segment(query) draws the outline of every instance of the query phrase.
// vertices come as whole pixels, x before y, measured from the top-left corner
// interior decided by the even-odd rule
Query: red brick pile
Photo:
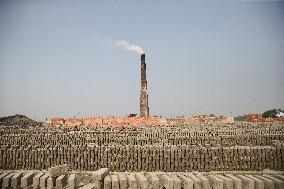
[[[189,118],[182,117],[168,118],[167,119],[158,117],[116,117],[111,116],[107,117],[97,117],[75,118],[69,118],[65,119],[61,118],[53,118],[48,126],[115,126],[119,127],[130,126],[136,127],[141,126],[152,126],[171,125],[176,126],[189,124],[193,122],[202,123],[230,123],[234,121],[232,117],[212,117],[196,116]]]
[[[284,122],[284,118],[263,118],[261,114],[255,113],[257,114],[251,114],[247,115],[246,120],[246,121],[251,122]]]

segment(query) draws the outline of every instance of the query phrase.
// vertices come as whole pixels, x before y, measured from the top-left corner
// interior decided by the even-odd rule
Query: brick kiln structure
[[[145,54],[142,54],[141,57],[141,84],[140,101],[140,117],[149,117],[149,112],[148,99],[147,84],[146,73],[146,69]]]

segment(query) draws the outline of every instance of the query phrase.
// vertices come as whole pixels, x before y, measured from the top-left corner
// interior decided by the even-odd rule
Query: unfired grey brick
[[[270,179],[275,182],[275,188],[278,189],[284,189],[284,181],[282,181],[282,180],[277,178],[270,175],[264,174],[263,176],[269,179]]]
[[[128,187],[127,180],[125,174],[121,173],[120,175],[119,173],[119,181],[120,189],[127,189]]]
[[[28,186],[32,185],[34,174],[35,176],[35,172],[31,171],[32,172],[29,172],[22,177],[21,180],[21,187],[24,188],[28,187]]]
[[[44,175],[44,173],[42,172],[38,173],[33,179],[33,185],[32,183],[33,188],[39,188],[40,186],[40,177]]]
[[[138,187],[142,189],[147,189],[149,185],[147,178],[145,177],[143,173],[138,173],[135,175],[138,185]]]
[[[233,186],[234,188],[233,179],[227,177],[222,175],[216,175],[217,177],[223,180],[223,187],[226,189],[234,189]]]
[[[76,174],[71,174],[68,179],[68,188],[71,189],[75,189],[76,187]]]
[[[98,180],[103,180],[109,173],[109,169],[107,168],[102,168],[92,173],[92,175],[93,179]]]
[[[240,178],[242,182],[242,185],[243,189],[254,189],[255,183],[255,181],[243,175],[237,175],[239,179]]]
[[[182,181],[174,174],[169,174],[169,175],[174,181],[174,189],[181,189],[182,185]]]
[[[111,175],[111,188],[114,189],[119,189],[119,184],[118,175]]]
[[[250,178],[255,181],[255,188],[258,189],[264,189],[264,182],[258,178],[252,175],[246,175],[246,177]]]
[[[56,180],[56,189],[63,189],[67,184],[67,176],[66,175],[63,175],[59,176]]]
[[[8,171],[3,172],[0,176],[0,186],[2,186],[3,178],[9,174],[11,173]]]
[[[20,171],[14,175],[11,179],[11,186],[14,188],[18,187],[19,185],[20,187],[21,182],[21,178],[23,175],[24,174]]]
[[[64,165],[55,166],[48,169],[49,176],[52,177],[57,177],[61,175],[69,173],[68,172],[68,165],[66,164],[62,164]]]
[[[267,178],[260,175],[255,175],[255,177],[263,181],[264,183],[264,185],[265,189],[267,188],[271,189],[275,189],[275,184],[272,180]]]
[[[111,189],[112,188],[111,183],[112,185],[111,180],[111,179],[110,175],[109,175],[105,177],[104,182],[104,189]]]
[[[5,188],[11,187],[11,179],[14,175],[16,173],[11,173],[7,175],[3,178],[2,185],[2,187]]]
[[[47,180],[47,189],[53,189],[56,185],[56,177],[49,177]]]
[[[47,180],[49,176],[49,174],[47,173],[41,177],[40,178],[40,188],[46,188],[47,186]]]
[[[238,178],[237,177],[230,174],[226,174],[224,175],[233,180],[233,189],[242,189],[242,181]]]
[[[159,177],[160,180],[162,185],[167,189],[174,189],[174,180],[169,176],[165,174],[160,174]]]

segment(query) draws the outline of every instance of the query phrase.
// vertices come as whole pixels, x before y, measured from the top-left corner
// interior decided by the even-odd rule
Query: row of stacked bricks
[[[51,188],[61,189],[66,188],[73,189],[77,188],[76,185],[76,175],[74,174],[69,174],[68,176],[68,165],[60,165],[55,167],[49,168],[48,172],[46,171],[33,170],[29,171],[25,170],[0,170],[0,188],[7,189],[11,188],[15,188],[20,189],[20,188],[25,189],[30,188],[28,189],[37,188],[42,188],[53,189]]]
[[[265,169],[280,170],[284,170],[284,147],[283,143],[278,143],[274,146],[260,146],[244,147],[240,146],[230,147],[212,147],[180,145],[181,146],[162,146],[146,145],[144,146],[134,145],[121,146],[123,145],[109,146],[75,146],[71,147],[65,146],[57,147],[35,148],[30,146],[28,147],[15,147],[2,146],[0,152],[0,169],[46,169],[52,166],[62,164],[69,164],[73,170],[95,170],[104,167],[108,167],[113,171],[190,171],[194,170],[205,171],[232,170],[261,170]]]
[[[21,146],[36,145],[40,147],[44,147],[47,145],[67,145],[71,146],[76,145],[82,145],[90,143],[93,143],[97,145],[151,145],[159,143],[161,144],[176,145],[193,145],[197,144],[214,146],[218,145],[227,146],[240,145],[238,146],[253,145],[271,145],[274,140],[284,141],[284,135],[275,135],[257,136],[249,134],[241,136],[228,136],[208,137],[210,136],[202,137],[190,136],[182,137],[174,137],[162,139],[156,138],[151,138],[137,137],[118,135],[91,135],[81,136],[80,134],[76,135],[64,135],[54,134],[53,138],[51,138],[47,135],[39,136],[41,135],[34,135],[33,137],[19,136],[16,139],[12,136],[2,137],[1,145],[19,145]]]
[[[284,173],[280,171],[262,172],[206,172],[141,172],[130,173],[124,172],[109,172],[109,168],[104,168],[94,171],[86,173],[82,172],[73,173],[68,170],[68,165],[60,165],[51,168],[47,171],[22,171],[10,170],[0,171],[0,188],[6,189],[11,188],[23,189],[42,188],[53,189],[51,188],[62,189],[70,188],[68,189],[280,189],[284,188]]]
[[[284,137],[283,128],[278,134],[276,129],[270,129],[269,131],[266,129],[255,129],[257,132],[251,132],[247,131],[247,133],[231,132],[226,133],[218,130],[220,128],[214,128],[215,133],[210,131],[205,131],[201,130],[198,132],[190,129],[184,130],[172,130],[168,127],[162,128],[157,128],[145,129],[149,134],[142,133],[139,130],[134,132],[130,129],[123,130],[122,134],[118,129],[110,128],[110,132],[103,131],[98,127],[88,127],[90,131],[77,131],[75,132],[61,129],[55,130],[42,129],[26,130],[26,134],[21,129],[19,133],[17,130],[10,130],[0,129],[0,145],[17,145],[21,146],[36,145],[42,148],[48,145],[67,145],[71,146],[76,145],[83,145],[91,143],[98,145],[152,145],[156,144],[175,145],[193,145],[197,144],[214,146],[218,145],[227,146],[232,146],[237,145],[241,146],[252,145],[271,145],[274,140],[284,141]],[[230,128],[226,128],[227,132],[231,130]]]

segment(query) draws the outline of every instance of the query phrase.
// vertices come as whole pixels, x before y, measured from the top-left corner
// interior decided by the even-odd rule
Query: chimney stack
[[[147,86],[146,73],[146,69],[145,54],[142,54],[141,57],[141,85],[140,102],[140,117],[149,117],[148,97]]]

